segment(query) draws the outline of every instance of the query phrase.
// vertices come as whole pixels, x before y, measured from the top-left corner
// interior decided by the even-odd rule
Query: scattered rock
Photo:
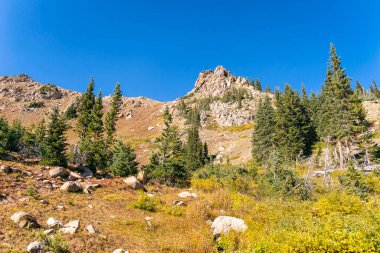
[[[195,198],[197,197],[197,194],[195,193],[190,193],[189,191],[185,191],[178,194],[178,196],[182,198],[192,197]]]
[[[59,177],[64,178],[62,177],[66,177],[69,174],[67,170],[65,168],[61,167],[54,167],[50,169],[49,172],[50,177],[54,178]]]
[[[49,235],[53,233],[54,231],[54,229],[47,229],[49,230],[44,230],[44,232],[42,232],[46,235]]]
[[[63,226],[64,225],[60,222],[51,217],[49,218],[48,218],[47,222],[46,222],[49,228],[59,228]]]
[[[245,222],[241,219],[235,217],[227,216],[220,216],[215,219],[211,225],[211,227],[213,230],[213,235],[215,236],[219,236],[219,235],[228,233],[231,229],[238,232],[244,232],[247,228]]]
[[[77,173],[70,171],[69,173],[68,180],[71,181],[75,181],[83,178],[82,177],[82,176]]]
[[[117,249],[112,252],[114,253],[127,253],[129,252],[123,249]]]
[[[147,131],[148,130],[149,131],[155,129],[153,128],[155,127],[152,126],[148,127]]]
[[[144,171],[140,171],[137,175],[137,180],[144,184],[146,182],[147,178],[147,173]]]
[[[37,222],[36,218],[34,217],[33,216],[21,211],[14,213],[11,218],[12,221],[17,224],[21,228],[39,228],[40,226]]]
[[[63,191],[72,192],[79,192],[83,191],[83,189],[78,183],[71,181],[67,182],[65,182],[61,187],[60,189]]]
[[[134,190],[144,190],[144,186],[141,182],[137,180],[135,176],[130,176],[126,178],[122,181],[124,182],[131,188]]]
[[[57,210],[64,210],[64,206],[59,205],[58,207],[57,205]]]
[[[94,225],[89,224],[91,225],[86,226],[85,229],[91,234],[95,234],[99,232],[92,226]]]
[[[186,206],[186,205],[183,201],[177,200],[175,200],[174,203],[174,205],[179,206]]]
[[[37,241],[30,243],[27,247],[27,252],[32,253],[39,253],[43,250],[44,246],[42,242]]]
[[[64,225],[64,227],[60,229],[61,232],[67,234],[67,233],[70,234],[74,234],[77,230],[79,228],[79,224],[80,224],[79,220],[74,220]]]

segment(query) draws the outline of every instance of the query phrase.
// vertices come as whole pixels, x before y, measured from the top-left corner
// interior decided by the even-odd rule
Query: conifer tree
[[[167,160],[171,158],[180,156],[182,153],[182,142],[179,137],[178,129],[177,127],[172,125],[172,116],[169,111],[170,110],[166,107],[165,106],[164,113],[164,126],[162,134],[156,139],[156,142],[159,143],[159,149],[158,154],[160,162],[160,163],[164,163]]]
[[[0,117],[0,155],[3,155],[7,153],[8,151],[8,145],[10,128],[7,121],[2,117]]]
[[[262,91],[262,87],[261,83],[259,79],[256,79],[254,83],[254,88],[259,91]]]
[[[269,157],[271,153],[274,149],[275,119],[275,112],[272,106],[271,101],[269,97],[265,97],[265,99],[258,102],[258,108],[256,113],[254,129],[252,140],[252,154],[253,158],[257,160],[258,162],[262,162]]]
[[[264,91],[268,93],[272,93],[272,91],[270,87],[268,86],[267,85]]]
[[[90,126],[92,118],[91,115],[93,108],[95,104],[95,99],[94,90],[95,86],[93,77],[91,77],[91,79],[86,91],[82,96],[78,107],[78,113],[79,115],[77,123],[77,131],[79,135],[80,138],[82,139],[86,138],[87,134],[90,133]]]
[[[290,86],[286,84],[284,93],[279,96],[276,102],[277,111],[276,109],[275,143],[282,156],[291,160],[295,159],[300,155],[308,155],[311,151],[311,147],[312,141],[310,140],[312,129],[312,125],[305,107],[303,106],[300,98],[298,92],[292,90]]]
[[[192,109],[192,121],[190,126],[188,130],[188,136],[186,146],[186,166],[191,170],[195,170],[203,166],[204,162],[203,145],[200,139],[199,134],[200,121],[199,112],[197,108]]]
[[[317,130],[319,135],[322,139],[329,139],[334,142],[338,142],[343,139],[347,139],[351,138],[356,134],[361,132],[366,129],[365,113],[361,103],[357,96],[352,90],[350,84],[351,80],[347,75],[341,65],[341,59],[337,54],[334,46],[331,43],[330,52],[330,59],[324,86],[322,88],[322,100],[318,122],[319,121]]]
[[[41,154],[41,164],[47,165],[66,166],[67,164],[67,160],[65,152],[67,146],[66,139],[66,131],[68,127],[65,121],[63,114],[61,114],[58,107],[55,107],[52,112],[50,116],[50,120],[48,125],[46,137],[42,145]]]
[[[91,111],[91,119],[89,127],[90,132],[87,138],[90,142],[87,144],[89,148],[86,158],[86,164],[91,170],[95,172],[97,167],[104,169],[106,166],[106,151],[104,142],[103,137],[104,128],[103,127],[103,113],[102,94],[100,90],[96,99],[94,106]]]
[[[107,148],[110,148],[111,145],[114,141],[114,135],[116,131],[116,127],[117,117],[121,109],[122,103],[122,93],[120,89],[120,85],[121,84],[117,83],[114,89],[114,92],[111,99],[111,109],[107,112],[105,121],[106,139]]]
[[[359,98],[361,98],[365,96],[365,91],[363,87],[360,83],[359,81],[356,81],[355,93]]]
[[[124,144],[121,140],[117,141],[113,147],[112,153],[112,157],[110,163],[110,165],[107,170],[110,173],[115,176],[129,176],[129,175],[137,173],[137,167],[138,163],[136,160],[136,156],[133,149],[129,146]]]

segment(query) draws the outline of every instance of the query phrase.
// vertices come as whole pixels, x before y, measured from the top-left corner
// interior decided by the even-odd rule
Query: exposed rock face
[[[214,71],[210,70],[205,71],[201,72],[195,84],[194,88],[192,92],[197,94],[200,97],[206,97],[211,96],[215,97],[222,96],[225,92],[227,90],[234,87],[237,88],[241,87],[254,91],[253,87],[249,84],[248,80],[242,77],[238,77],[234,76],[223,67],[218,65]]]
[[[225,234],[232,230],[239,232],[243,232],[248,228],[243,220],[241,219],[229,216],[220,216],[215,219],[211,225],[211,227],[213,230],[213,234],[214,236],[218,236],[222,234]]]
[[[128,186],[134,190],[144,190],[144,186],[140,181],[139,182],[135,176],[130,176],[128,177],[123,180]]]

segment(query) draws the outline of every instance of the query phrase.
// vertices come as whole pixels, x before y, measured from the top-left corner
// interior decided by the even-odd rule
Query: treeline
[[[358,138],[359,134],[365,133],[368,128],[368,123],[365,118],[365,114],[360,97],[362,93],[357,90],[353,91],[351,87],[351,80],[341,66],[341,60],[332,44],[331,46],[327,74],[320,94],[311,93],[309,97],[304,86],[301,95],[286,84],[284,91],[276,90],[273,100],[268,97],[259,102],[252,141],[252,156],[258,162],[264,164],[278,160],[285,162],[290,162],[310,155],[314,144],[318,142],[327,143],[334,152],[334,159],[339,161],[341,168],[351,160],[350,152],[355,145],[360,146],[363,139]],[[376,93],[376,85],[374,89],[372,93]]]
[[[54,108],[49,117],[48,123],[43,120],[36,126],[32,126],[29,128],[22,127],[19,121],[15,121],[11,126],[4,118],[0,118],[0,155],[4,157],[8,153],[12,151],[21,153],[27,156],[39,157],[42,165],[62,166],[66,167],[69,160],[74,163],[79,163],[91,169],[94,173],[99,172],[108,173],[117,176],[126,176],[131,174],[137,172],[137,168],[136,155],[131,147],[115,137],[117,119],[122,105],[122,93],[118,82],[115,87],[114,92],[111,98],[110,108],[104,116],[102,97],[101,91],[95,97],[94,90],[95,86],[93,77],[86,91],[76,103],[68,108],[64,113],[60,111],[59,106]],[[77,118],[77,123],[74,130],[80,138],[78,144],[73,147],[72,150],[68,150],[67,138],[66,135],[69,128],[68,121],[73,118]]]

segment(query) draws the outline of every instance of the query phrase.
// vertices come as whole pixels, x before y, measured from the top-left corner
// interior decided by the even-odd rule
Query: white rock
[[[27,252],[32,253],[38,253],[42,251],[44,247],[44,246],[41,242],[37,241],[30,243],[27,247]]]
[[[213,235],[216,236],[221,235],[219,234],[224,234],[228,233],[231,229],[238,232],[243,232],[248,228],[243,220],[235,217],[227,216],[220,216],[215,219],[211,225],[211,227],[213,230]]]
[[[147,178],[147,173],[144,171],[139,171],[136,178],[137,178],[137,180],[144,184],[146,182]]]
[[[99,232],[92,226],[94,225],[89,224],[89,225],[85,227],[85,228],[89,233],[94,234]]]
[[[64,225],[64,227],[59,230],[64,233],[74,234],[77,230],[79,228],[79,224],[80,224],[79,220],[74,220]]]
[[[155,127],[152,126],[148,127],[148,131],[155,129],[153,128]]]
[[[82,177],[82,176],[77,173],[70,171],[69,174],[68,180],[71,181],[75,181],[83,178]]]
[[[11,220],[15,222],[21,228],[38,228],[39,226],[35,217],[33,217],[33,216],[21,211],[15,213],[11,216]]]
[[[128,251],[121,249],[117,249],[112,252],[114,253],[128,253]]]
[[[197,194],[195,193],[190,193],[189,191],[185,191],[178,194],[178,196],[182,198],[192,197],[195,198],[197,197]]]
[[[122,181],[124,182],[131,188],[134,190],[143,190],[144,188],[144,186],[140,181],[139,182],[135,176],[130,176],[126,178]]]
[[[63,226],[64,225],[60,222],[51,217],[49,217],[46,223],[47,223],[48,227],[51,228],[58,228]]]

